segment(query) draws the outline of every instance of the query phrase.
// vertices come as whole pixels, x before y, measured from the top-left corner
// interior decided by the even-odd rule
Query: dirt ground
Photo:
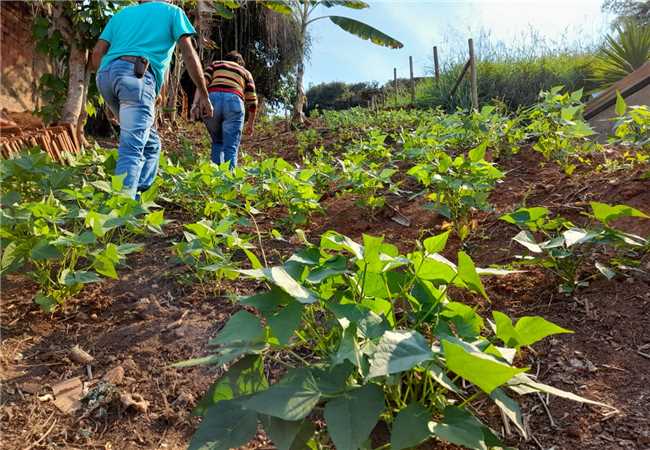
[[[66,312],[45,316],[31,300],[36,285],[20,274],[2,278],[2,293],[0,358],[2,449],[184,449],[199,420],[190,415],[192,408],[218,374],[215,368],[173,369],[169,364],[205,354],[206,344],[236,308],[230,297],[252,293],[256,286],[245,281],[205,287],[183,281],[182,268],[170,263],[170,243],[181,238],[181,224],[169,225],[164,236],[146,238],[146,252],[131,255],[118,280],[92,285],[67,304]],[[543,340],[522,361],[545,382],[618,408],[618,412],[554,398],[528,396],[522,403],[531,438],[526,442],[512,431],[508,443],[523,449],[585,450],[590,449],[650,449],[650,279],[641,277],[594,281],[571,298],[558,293],[556,280],[538,269],[485,281],[492,304],[459,293],[460,300],[477,304],[484,314],[493,308],[515,317],[538,314],[576,333]],[[480,267],[509,262],[521,251],[511,241],[517,230],[498,220],[499,215],[524,205],[543,205],[576,221],[582,220],[577,212],[592,200],[626,204],[650,211],[650,181],[640,179],[641,170],[625,170],[603,175],[583,166],[570,178],[553,164],[545,164],[533,152],[525,151],[500,164],[508,173],[491,197],[495,212],[477,215],[481,231],[464,246]],[[348,195],[326,198],[322,203],[326,213],[314,216],[306,232],[313,237],[331,228],[358,240],[363,233],[381,235],[404,251],[412,249],[415,240],[439,231],[444,224],[442,218],[425,209],[422,201],[409,202],[401,198],[388,198],[389,206],[372,218]],[[70,360],[69,349],[77,344],[95,359],[90,363],[94,385],[110,370],[120,366],[125,372],[116,392],[106,394],[106,400],[93,409],[85,407],[75,414],[64,414],[46,397],[53,385],[77,376],[88,382],[87,366]],[[274,139],[264,134],[246,143],[245,148],[257,148],[290,159],[295,153],[296,139],[289,131]],[[144,412],[119,402],[120,394],[139,394],[149,404]],[[650,235],[650,220],[619,223],[623,229],[645,236]],[[493,409],[479,410],[495,429],[503,430],[503,424]],[[268,252],[276,257],[290,253],[292,245],[279,243]],[[248,448],[273,449],[262,432]],[[452,240],[446,253],[453,259],[460,243]],[[409,220],[408,227],[393,220],[398,213]],[[264,228],[273,226],[273,216],[261,221]],[[641,266],[650,272],[650,259],[647,255]],[[430,445],[426,449],[450,449],[454,446]],[[167,210],[165,215],[173,217],[181,212]]]

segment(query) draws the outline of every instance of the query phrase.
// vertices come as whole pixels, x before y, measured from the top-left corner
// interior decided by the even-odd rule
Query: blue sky
[[[598,42],[607,31],[611,17],[601,12],[602,0],[458,0],[454,1],[410,0],[366,0],[371,5],[369,9],[357,11],[345,8],[321,8],[320,14],[346,15],[363,21],[402,41],[404,48],[397,50],[377,46],[346,33],[328,20],[320,20],[310,25],[312,44],[311,59],[306,68],[305,85],[329,81],[385,81],[392,78],[393,67],[397,67],[399,76],[408,77],[408,56],[413,55],[415,76],[423,76],[426,68],[431,68],[433,44],[438,46],[441,63],[458,54],[459,49],[466,50],[468,37],[473,37],[477,46],[481,45],[477,37],[486,32],[495,40],[510,46],[531,40],[531,31],[542,37],[548,44],[559,47],[576,43],[587,45]]]

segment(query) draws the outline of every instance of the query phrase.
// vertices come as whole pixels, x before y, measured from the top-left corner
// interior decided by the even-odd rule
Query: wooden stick
[[[471,96],[472,106],[474,110],[478,110],[479,106],[478,99],[477,72],[477,67],[475,54],[474,49],[473,39],[470,38],[468,41],[469,51],[470,70],[470,74]]]
[[[470,64],[470,61],[468,60],[463,69],[460,75],[452,89],[450,93],[450,97],[452,97],[460,84],[466,73],[469,68]]]
[[[439,66],[438,53],[437,46],[434,46],[433,49],[434,67],[434,71],[435,79],[436,83],[439,83],[440,75]]]
[[[413,60],[412,56],[409,56],[410,76],[411,101],[412,105],[415,106],[415,84],[414,77],[413,64]]]
[[[394,68],[394,87],[395,103],[396,108],[398,105],[398,92],[397,73],[397,68]]]

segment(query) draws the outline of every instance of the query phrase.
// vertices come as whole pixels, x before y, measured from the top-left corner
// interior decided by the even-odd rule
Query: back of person
[[[165,2],[147,2],[126,7],[119,11],[108,23],[100,38],[110,42],[109,50],[102,59],[99,70],[103,69],[114,60],[122,56],[139,56],[147,58],[156,79],[156,92],[160,91],[164,78],[164,73],[171,60],[175,44],[181,36],[194,31],[186,16],[180,8]]]
[[[211,63],[205,70],[205,75],[208,82],[208,92],[231,92],[241,97],[249,108],[255,108],[257,104],[257,100],[255,86],[253,78],[249,71],[234,61],[220,60]]]

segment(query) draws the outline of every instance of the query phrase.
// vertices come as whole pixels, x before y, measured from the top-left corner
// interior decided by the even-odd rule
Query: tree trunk
[[[298,63],[296,81],[296,96],[294,101],[293,110],[293,114],[292,121],[295,123],[304,123],[304,116],[303,111],[305,100],[305,95],[303,87],[304,68],[304,64],[302,61]]]
[[[83,131],[86,116],[85,109],[90,79],[90,72],[87,68],[88,58],[88,51],[80,47],[74,41],[70,41],[70,52],[68,64],[69,74],[67,96],[63,108],[60,123],[69,124],[74,128],[76,140],[80,150],[87,144]]]
[[[297,66],[296,83],[296,96],[294,100],[292,122],[300,124],[304,123],[304,116],[303,112],[304,104],[306,99],[303,87],[305,56],[305,51],[307,27],[309,16],[309,2],[303,0],[303,9],[300,16],[301,23],[300,46],[300,52],[301,58]]]
[[[77,136],[77,140],[80,146],[80,149],[89,145],[88,141],[86,140],[84,131],[84,127],[88,114],[85,107],[88,99],[88,95],[91,76],[91,71],[87,64],[85,69],[84,86],[82,100],[82,107],[77,124],[77,128],[76,132]]]
[[[79,126],[79,118],[84,105],[84,93],[86,89],[86,79],[90,80],[86,76],[86,66],[88,58],[88,54],[87,50],[80,47],[73,41],[70,42],[69,71],[67,97],[63,108],[60,122],[72,124],[75,128]]]

